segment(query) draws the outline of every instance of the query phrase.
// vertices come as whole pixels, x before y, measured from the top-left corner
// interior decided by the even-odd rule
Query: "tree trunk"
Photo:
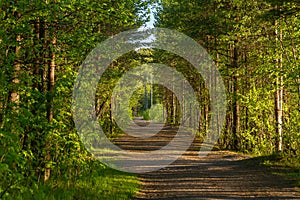
[[[19,34],[17,34],[16,38],[16,42],[17,44],[15,48],[15,60],[13,68],[13,79],[12,77],[13,88],[10,93],[9,100],[12,104],[13,102],[13,109],[18,112],[18,107],[20,99],[20,95],[18,90],[18,86],[20,83],[20,78],[19,80],[20,72],[20,60],[19,62],[20,56],[20,51],[21,47],[19,43],[21,42],[21,35]],[[21,14],[17,12],[15,12],[16,17],[20,18],[21,16]]]
[[[240,130],[240,107],[238,101],[238,95],[239,91],[238,82],[239,80],[238,75],[239,77],[238,70],[238,49],[237,45],[238,43],[238,39],[234,41],[233,48],[233,57],[232,64],[234,72],[233,79],[233,123],[232,127],[233,141],[233,146],[236,151],[238,148],[239,143],[238,138],[238,134]]]
[[[147,82],[145,82],[144,87],[145,92],[144,97],[144,101],[145,105],[144,106],[144,110],[147,111],[148,109],[148,95]]]
[[[48,93],[49,95],[47,101],[48,106],[47,109],[47,115],[48,123],[51,124],[53,119],[53,97],[54,93],[55,77],[55,58],[56,56],[54,50],[52,50],[51,53],[51,57],[48,69]],[[45,161],[46,163],[50,161],[51,157],[50,152],[50,148],[52,139],[52,135],[51,133],[49,140],[46,140],[46,151]],[[50,177],[51,170],[49,166],[46,165],[45,170],[44,177],[44,181],[47,181]],[[56,37],[54,36],[51,42],[53,47],[52,48],[56,45]]]
[[[279,74],[276,78],[276,83],[275,102],[275,113],[277,126],[276,127],[276,131],[278,136],[277,145],[277,149],[278,151],[282,151],[282,133],[283,113],[283,89],[284,91],[283,84],[283,76],[281,75],[282,63],[282,53],[280,53],[280,56],[276,63],[276,68]],[[275,32],[276,48],[280,48],[278,47],[278,43],[282,41],[282,30],[280,30],[280,34],[278,36],[278,23],[276,19],[274,24],[275,26]]]

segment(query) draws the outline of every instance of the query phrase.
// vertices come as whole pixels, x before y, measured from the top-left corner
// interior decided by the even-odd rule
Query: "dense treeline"
[[[79,67],[92,49],[100,42],[113,35],[126,30],[139,27],[143,24],[148,4],[155,1],[132,0],[116,1],[106,0],[96,1],[84,0],[78,1],[62,0],[31,1],[20,0],[0,2],[0,131],[0,199],[97,199],[101,194],[101,198],[124,199],[133,194],[138,185],[136,179],[130,175],[109,170],[95,160],[85,149],[76,132],[71,112],[73,84]],[[161,0],[157,19],[156,26],[178,30],[188,35],[205,47],[214,60],[223,78],[227,94],[227,106],[226,123],[219,141],[219,147],[253,153],[266,154],[281,151],[287,157],[299,157],[300,151],[300,70],[299,65],[300,35],[298,14],[300,5],[297,1],[261,0],[241,1],[211,0],[213,1]],[[200,105],[200,115],[195,117],[190,123],[199,123],[199,137],[204,136],[207,131],[210,118],[210,97],[204,81],[187,61],[169,52],[148,49],[137,51],[133,51],[115,60],[101,78],[96,94],[95,107],[101,125],[108,137],[115,138],[121,133],[112,116],[111,109],[116,102],[111,96],[114,86],[126,71],[146,63],[163,63],[174,68],[183,74],[196,92]],[[148,84],[133,93],[128,110],[132,116],[141,116],[162,119],[166,118],[166,123],[173,125],[180,123],[181,111],[191,109],[180,104],[173,92],[161,86]],[[156,106],[150,113],[151,106]]]
[[[63,198],[72,199],[72,195],[67,190],[62,192],[60,196],[56,196],[55,192],[40,191],[44,182],[49,182],[49,187],[58,191],[60,187],[69,188],[77,184],[82,191],[77,191],[76,198],[81,199],[86,199],[86,193],[99,195],[106,187],[119,188],[112,183],[108,184],[92,178],[90,184],[77,182],[84,176],[97,176],[97,170],[101,170],[104,166],[91,161],[91,156],[86,152],[77,135],[72,120],[71,107],[73,83],[76,76],[76,72],[86,56],[99,42],[119,32],[139,27],[144,21],[143,11],[148,3],[137,0],[113,1],[108,0],[100,1],[63,1],[57,0],[35,1],[17,0],[19,1],[0,1],[0,67],[0,157],[0,197],[16,199],[22,197],[26,199],[59,199]],[[84,187],[94,187],[95,191],[88,188],[83,192]],[[122,195],[120,191],[114,195]],[[106,198],[105,194],[101,195]]]
[[[197,41],[210,53],[222,75],[227,92],[228,105],[226,119],[226,124],[219,142],[219,147],[254,153],[265,154],[281,151],[286,155],[299,157],[300,117],[300,94],[299,41],[299,16],[300,4],[296,1],[257,0],[245,1],[228,1],[224,0],[204,1],[189,1],[161,0],[161,9],[158,13],[156,26],[170,28],[183,32]],[[208,121],[209,101],[205,101],[207,96],[204,83],[198,83],[194,81],[198,88],[201,104],[201,118],[204,124]],[[167,58],[172,59],[174,65],[179,69],[188,64],[175,60],[166,54]]]

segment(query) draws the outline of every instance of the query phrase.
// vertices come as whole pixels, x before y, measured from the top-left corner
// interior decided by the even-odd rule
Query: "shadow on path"
[[[135,198],[135,200],[154,199],[158,200],[177,199],[300,199],[299,188],[294,187],[295,182],[277,175],[272,174],[267,168],[259,166],[257,161],[250,157],[226,151],[213,151],[204,157],[199,157],[199,152],[194,149],[200,145],[199,141],[195,140],[190,149],[176,161],[169,166],[160,170],[138,175],[142,183],[142,188]],[[136,138],[126,135],[118,139],[115,143],[119,145],[123,149],[135,151],[151,151],[162,147],[170,142],[176,133],[176,128],[165,127],[162,131],[153,137],[147,138]],[[141,124],[142,122],[136,122]]]

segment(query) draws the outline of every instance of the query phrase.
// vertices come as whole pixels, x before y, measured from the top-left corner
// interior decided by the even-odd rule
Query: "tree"
[[[287,131],[294,129],[295,123],[289,123],[297,119],[293,116],[286,113],[298,107],[292,96],[299,98],[297,94],[299,83],[295,84],[299,78],[286,79],[291,72],[295,73],[295,67],[298,60],[296,55],[299,48],[294,41],[299,41],[299,34],[295,27],[296,20],[295,11],[299,9],[299,3],[295,1],[278,1],[274,0],[260,1],[225,1],[221,0],[211,1],[174,1],[162,0],[161,9],[157,16],[156,26],[174,29],[183,32],[197,41],[206,48],[215,61],[222,76],[227,89],[228,103],[228,111],[226,117],[226,124],[218,144],[225,148],[258,153],[271,153],[279,149],[288,154],[292,146],[297,146],[294,136],[299,135],[294,131]],[[209,109],[209,103],[206,99],[204,104],[201,119],[208,121],[206,114]],[[207,93],[200,93],[203,99],[209,98]],[[200,85],[200,88],[204,89],[206,85]],[[275,95],[275,113],[274,110],[274,93]],[[176,60],[169,55],[168,59]]]
[[[83,166],[90,164],[91,157],[82,145],[76,132],[72,119],[71,109],[72,101],[72,90],[77,70],[87,55],[98,43],[119,32],[140,26],[143,21],[138,15],[140,11],[139,5],[147,6],[147,3],[137,0],[128,0],[120,2],[106,0],[101,2],[83,1],[62,1],[58,0],[36,1],[17,0],[19,1],[4,1],[0,3],[0,23],[1,27],[0,34],[0,61],[1,67],[0,86],[0,144],[1,148],[0,153],[0,180],[6,180],[0,183],[0,198],[6,195],[20,194],[20,191],[30,191],[34,194],[34,190],[30,189],[31,185],[52,184],[47,180],[65,178],[69,183],[85,170]]]

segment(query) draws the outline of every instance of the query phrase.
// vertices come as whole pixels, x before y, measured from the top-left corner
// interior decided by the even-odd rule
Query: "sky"
[[[156,9],[158,5],[157,4],[153,4],[149,6],[150,13],[148,14],[149,18],[149,21],[145,22],[138,30],[142,31],[142,30],[154,28],[155,19],[154,14],[156,11],[157,13],[157,9]],[[141,40],[138,42],[142,42],[149,43],[149,45],[147,46],[142,47],[145,48],[151,48],[151,43],[155,41],[155,36],[153,35],[148,36],[150,37],[143,39],[145,40]],[[138,51],[140,48],[135,49]]]
[[[156,4],[158,3],[156,3],[151,5],[147,8],[150,10],[149,16],[150,14],[149,18],[150,16],[150,20],[143,25],[142,27],[149,28],[154,28],[155,19],[154,14],[156,11],[157,13],[157,9],[156,9],[158,5]]]
[[[150,17],[150,21],[146,22],[145,26],[148,28],[154,28],[154,21],[155,23],[154,13],[152,12],[156,12],[152,9],[151,10]]]

